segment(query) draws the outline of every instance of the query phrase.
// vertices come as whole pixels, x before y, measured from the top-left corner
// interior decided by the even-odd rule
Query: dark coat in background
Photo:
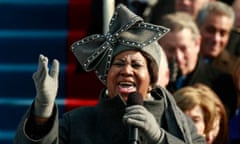
[[[226,46],[226,50],[227,50],[232,54],[236,56],[240,57],[240,29],[238,30],[232,30],[230,36],[227,47]]]
[[[226,50],[224,50],[221,54],[212,61],[212,65],[217,68],[220,69],[220,70],[230,74],[234,76],[234,75],[236,71],[240,66],[240,57],[235,56],[231,54]]]
[[[202,59],[199,59],[198,63],[195,69],[192,73],[188,74],[182,83],[181,87],[192,85],[196,83],[202,83],[207,85],[215,91],[217,95],[218,95],[225,106],[226,110],[228,114],[228,117],[232,117],[234,115],[237,105],[237,95],[234,83],[231,75],[211,66],[210,64],[206,64]],[[177,79],[176,81],[172,82],[169,83],[167,87],[168,90],[173,93],[174,92],[180,88],[176,88],[177,83]]]

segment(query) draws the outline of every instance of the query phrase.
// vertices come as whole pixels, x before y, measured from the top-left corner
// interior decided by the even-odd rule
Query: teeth
[[[131,85],[133,83],[129,82],[120,82],[120,84],[126,84]]]
[[[119,85],[127,87],[125,86],[134,86],[134,84],[130,82],[120,82]]]

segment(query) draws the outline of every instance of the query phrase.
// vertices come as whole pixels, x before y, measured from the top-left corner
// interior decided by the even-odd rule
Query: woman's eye
[[[127,65],[126,63],[122,62],[113,62],[113,64],[112,65],[120,67]],[[141,64],[137,63],[132,63],[131,66],[133,68],[138,68],[142,66]]]
[[[133,69],[134,68],[138,68],[142,66],[141,65],[137,63],[136,63],[132,64]]]
[[[125,64],[120,62],[119,62],[115,62],[111,65],[119,66],[123,66]]]
[[[198,123],[202,120],[199,118],[192,118],[192,119],[194,123]]]

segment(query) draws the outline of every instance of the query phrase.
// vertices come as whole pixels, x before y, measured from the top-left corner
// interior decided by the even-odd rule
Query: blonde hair
[[[214,91],[207,86],[203,84],[197,83],[198,84],[194,84],[193,87],[197,88],[197,89],[202,91],[202,92],[206,93],[206,95],[209,99],[209,101],[213,101],[215,105],[216,109],[216,117],[220,117],[220,130],[218,134],[218,135],[214,141],[214,144],[223,144],[227,143],[229,138],[228,135],[229,135],[228,128],[228,120],[226,110],[222,102]]]
[[[208,96],[205,96],[209,93],[207,92],[203,93],[203,92],[191,86],[187,86],[180,89],[174,93],[174,97],[176,101],[177,104],[183,112],[190,110],[196,106],[199,105],[203,111],[204,122],[205,124],[205,128],[204,132],[205,134],[209,132],[215,119],[216,113],[216,108],[213,102],[214,101],[209,100]]]
[[[189,110],[198,105],[202,108],[204,117],[205,128],[204,132],[206,135],[211,131],[213,127],[212,127],[216,119],[216,118],[220,118],[220,130],[218,134],[218,135],[214,141],[214,143],[216,143],[220,144],[228,141],[228,136],[227,115],[224,106],[217,95],[212,89],[207,86],[203,84],[198,83],[191,86],[187,86],[180,89],[174,93],[174,97],[176,101],[177,104],[183,112],[187,110]]]

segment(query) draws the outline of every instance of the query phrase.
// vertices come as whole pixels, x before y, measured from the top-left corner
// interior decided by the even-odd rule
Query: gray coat
[[[119,96],[109,99],[102,91],[98,105],[94,107],[82,107],[63,114],[65,115],[58,121],[58,116],[56,107],[53,113],[52,119],[48,126],[47,132],[44,133],[41,130],[37,132],[32,130],[29,118],[31,114],[32,108],[27,112],[19,126],[14,140],[15,144],[31,144],[35,143],[44,144],[58,144],[56,143],[65,144],[128,144],[128,126],[122,122],[122,118],[126,105]],[[205,144],[204,138],[196,134],[196,130],[191,120],[184,115],[177,106],[172,96],[165,89],[159,88],[155,88],[151,94],[155,100],[149,101],[144,101],[144,107],[154,115],[159,125],[164,131],[165,136],[162,143],[167,144]],[[148,140],[139,129],[139,140],[141,144],[149,144]],[[34,135],[44,135],[36,140],[33,139]]]

